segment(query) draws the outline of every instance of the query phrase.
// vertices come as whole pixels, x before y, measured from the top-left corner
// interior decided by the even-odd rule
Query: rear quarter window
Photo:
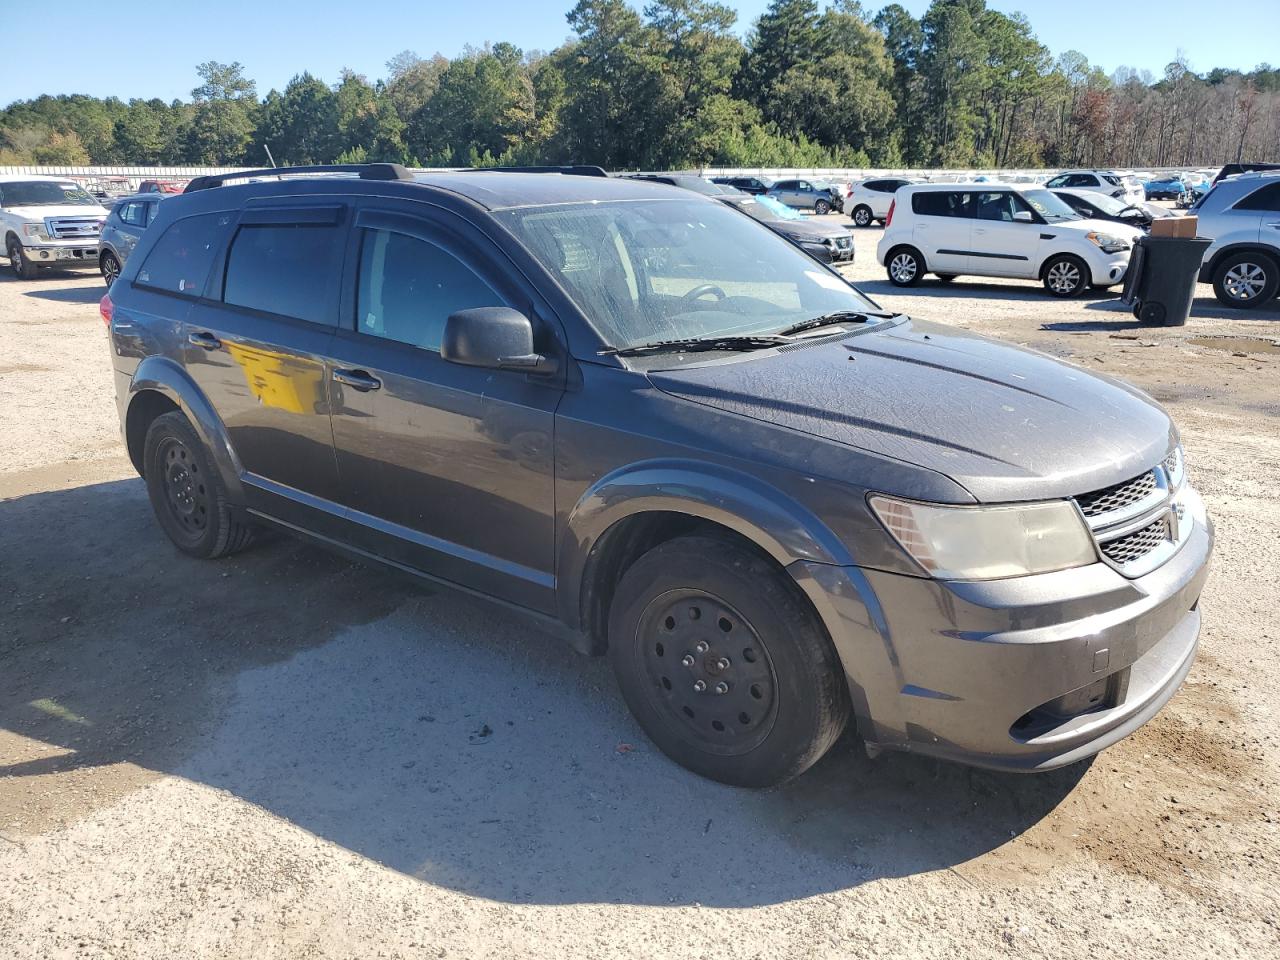
[[[971,217],[971,194],[959,191],[922,191],[912,195],[912,211],[917,215],[947,217]]]
[[[1273,183],[1256,190],[1241,200],[1235,205],[1235,209],[1259,211],[1280,211],[1280,183]]]
[[[137,286],[169,293],[194,297],[202,293],[212,265],[235,216],[227,211],[188,217],[175,221],[166,228],[146,256],[133,282]]]

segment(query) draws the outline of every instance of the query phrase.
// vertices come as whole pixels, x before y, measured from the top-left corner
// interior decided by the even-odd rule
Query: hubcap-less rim
[[[1260,265],[1248,262],[1242,262],[1231,267],[1225,274],[1223,286],[1233,299],[1244,301],[1252,300],[1260,295],[1266,283],[1266,273]]]
[[[179,440],[171,438],[165,441],[160,452],[166,505],[179,527],[191,540],[198,540],[207,528],[209,512],[209,498],[206,484],[199,466],[186,446]]]
[[[917,264],[913,256],[903,253],[897,255],[891,260],[890,267],[891,276],[896,282],[907,282],[914,278],[918,270]]]
[[[114,257],[109,256],[104,259],[103,266],[104,279],[109,287],[119,275],[120,267]]]
[[[866,226],[870,221],[870,213],[864,209],[860,209],[855,214],[855,222],[860,226]]]
[[[1066,293],[1074,291],[1080,283],[1080,271],[1076,266],[1068,261],[1062,261],[1055,264],[1049,269],[1047,277],[1052,290],[1061,293]]]
[[[654,598],[641,614],[635,639],[650,701],[666,724],[692,745],[708,753],[730,756],[744,754],[757,746],[770,734],[776,714],[776,677],[764,642],[749,622],[723,600],[698,590],[679,590]]]
[[[20,248],[16,242],[11,242],[7,250],[7,254],[9,258],[11,266],[15,273],[20,273],[22,268],[21,252]]]

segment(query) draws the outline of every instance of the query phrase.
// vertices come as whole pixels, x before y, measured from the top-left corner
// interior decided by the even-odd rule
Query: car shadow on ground
[[[91,285],[68,288],[34,289],[24,292],[25,296],[54,302],[80,304],[97,304],[107,292],[106,286],[99,281]]]
[[[730,788],[701,779],[670,762],[646,740],[626,711],[604,660],[583,658],[525,618],[448,590],[409,584],[403,576],[346,561],[291,539],[277,537],[237,557],[214,563],[186,559],[161,538],[140,481],[130,479],[0,501],[0,556],[24,558],[23,575],[0,611],[0,728],[68,752],[0,765],[0,792],[26,789],[29,808],[60,788],[58,773],[125,762],[221,788],[328,840],[414,877],[476,896],[513,903],[605,902],[749,907],[828,893],[880,878],[953,868],[1000,846],[1040,821],[1077,785],[1086,765],[1034,777],[992,774],[902,754],[870,761],[848,736],[807,775],[783,787],[762,792]]]
[[[1018,301],[1051,301],[1055,298],[1048,294],[1039,282],[1029,280],[1017,285],[1002,283],[986,283],[974,278],[961,277],[951,282],[944,282],[931,275],[926,275],[915,286],[899,287],[887,280],[857,281],[854,285],[860,290],[870,295],[928,297],[980,296],[1003,300]],[[1086,303],[1112,301],[1118,296],[1118,289],[1100,291],[1089,289],[1077,299]]]

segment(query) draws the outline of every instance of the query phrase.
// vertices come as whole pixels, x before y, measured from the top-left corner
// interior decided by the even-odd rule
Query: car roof
[[[0,174],[0,183],[9,182],[28,182],[37,181],[63,183],[72,182],[76,182],[73,177],[69,176],[27,175],[17,174]]]
[[[1098,196],[1098,192],[1079,188],[1050,188],[1050,192],[1057,194],[1067,194],[1081,198],[1091,202]]]
[[[954,183],[909,183],[899,189],[914,192],[929,192],[963,190],[976,190],[989,191],[993,189],[1004,189],[1015,192],[1020,192],[1036,189],[1043,189],[1043,185],[1035,183],[1010,183],[999,181],[988,181],[984,182],[970,181],[959,181]]]

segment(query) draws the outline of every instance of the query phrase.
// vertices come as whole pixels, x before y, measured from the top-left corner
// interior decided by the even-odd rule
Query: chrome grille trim
[[[97,239],[100,233],[100,225],[97,217],[51,217],[46,219],[46,231],[52,239]]]
[[[1078,496],[1074,499],[1097,544],[1100,558],[1126,577],[1137,578],[1154,570],[1175,554],[1190,531],[1190,525],[1180,513],[1174,498],[1182,483],[1184,470],[1180,453],[1176,448],[1154,468],[1125,482]]]

